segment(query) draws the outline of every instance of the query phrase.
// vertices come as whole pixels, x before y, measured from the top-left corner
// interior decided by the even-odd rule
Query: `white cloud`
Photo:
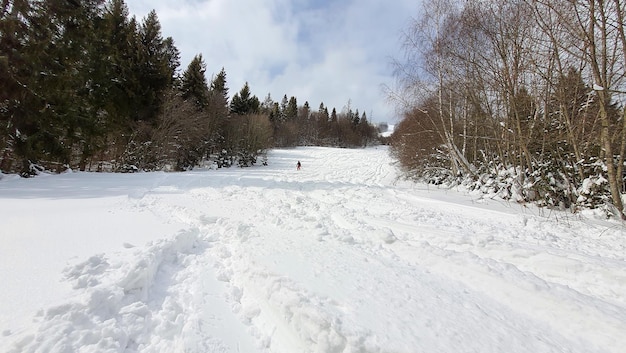
[[[231,95],[238,91],[247,80],[252,90],[261,100],[270,92],[276,102],[285,94],[297,97],[300,105],[307,100],[315,110],[322,101],[330,108],[335,107],[339,112],[350,100],[353,108],[366,113],[376,121],[392,121],[394,108],[387,104],[380,85],[393,83],[390,64],[392,57],[399,57],[399,34],[407,24],[414,6],[414,1],[406,0],[393,2],[368,0],[335,2],[296,0],[227,0],[189,1],[161,0],[154,1],[128,0],[130,12],[140,19],[152,9],[156,10],[162,26],[163,35],[172,37],[181,52],[183,71],[195,54],[202,54],[209,73],[216,73],[225,68]]]

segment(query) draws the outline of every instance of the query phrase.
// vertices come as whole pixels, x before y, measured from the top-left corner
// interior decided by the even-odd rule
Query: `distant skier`
[[[297,170],[300,170],[301,168],[301,163],[299,160],[297,163]]]

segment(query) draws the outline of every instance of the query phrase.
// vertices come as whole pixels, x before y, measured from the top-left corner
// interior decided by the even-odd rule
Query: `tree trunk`
[[[605,106],[602,105],[600,113],[602,124],[602,138],[605,152],[605,163],[607,167],[607,175],[611,194],[614,205],[620,213],[621,219],[626,221],[626,215],[624,211],[623,203],[621,197],[621,175],[617,175],[619,168],[616,168],[615,164],[614,157],[610,136],[610,126],[607,112]]]

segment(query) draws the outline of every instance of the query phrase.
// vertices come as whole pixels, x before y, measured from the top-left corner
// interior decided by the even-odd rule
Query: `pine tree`
[[[291,97],[288,103],[284,113],[286,121],[292,121],[296,119],[298,114],[298,110],[297,101],[296,97],[292,96]]]
[[[140,46],[137,24],[135,18],[129,19],[128,9],[123,0],[112,0],[103,16],[104,24],[100,36],[104,38],[107,53],[102,53],[99,65],[107,69],[105,81],[101,82],[105,90],[106,97],[102,97],[102,101],[107,103],[104,108],[107,113],[107,129],[110,134],[125,134],[126,130],[130,129],[129,125],[135,118],[136,100],[141,94],[142,86],[139,75],[139,65],[138,58]]]
[[[172,58],[168,52],[165,42],[161,34],[161,26],[155,11],[153,9],[142,22],[139,33],[141,46],[139,52],[139,79],[143,89],[138,98],[138,107],[136,119],[148,122],[154,122],[161,105],[163,94],[173,81],[173,74],[171,64]]]
[[[325,110],[327,111],[323,102],[321,102],[319,106],[318,111],[319,114],[323,114]]]
[[[13,150],[23,161],[22,171],[26,174],[30,173],[31,163],[42,162],[48,167],[60,169],[69,164],[75,147],[82,148],[90,143],[91,136],[96,133],[96,127],[100,123],[92,105],[94,92],[100,91],[93,77],[98,77],[98,73],[91,72],[94,58],[92,47],[98,43],[96,31],[99,27],[102,9],[100,1],[92,0],[80,4],[65,2],[42,2],[32,3],[24,20],[27,25],[20,55],[25,61],[16,60],[11,62],[11,66],[17,67],[16,75],[11,75],[13,80],[22,86],[19,111],[14,111],[14,129]]]
[[[164,55],[167,61],[167,66],[169,73],[169,75],[175,82],[177,78],[177,71],[180,66],[180,52],[176,46],[172,37],[167,37],[164,41]]]
[[[280,120],[283,121],[286,119],[286,114],[288,103],[289,105],[289,100],[286,94],[285,94],[282,99],[280,104],[281,118]]]
[[[27,46],[29,35],[29,15],[31,11],[31,3],[26,0],[15,0],[12,4],[5,2],[0,14],[0,143],[0,171],[12,171],[15,163],[19,157],[14,155],[16,144],[20,143],[26,120],[27,97],[32,97],[28,85],[32,75],[29,69],[31,60],[27,56]]]
[[[260,101],[256,96],[252,96],[249,87],[248,82],[246,82],[240,91],[234,95],[231,101],[230,109],[232,113],[240,115],[253,114],[258,113],[260,105]]]
[[[353,122],[353,117],[354,113],[353,113],[352,109],[347,109],[345,116],[345,119],[351,123]]]
[[[329,132],[329,136],[333,145],[338,145],[339,141],[339,123],[337,113],[335,108],[333,108],[330,117]]]
[[[351,120],[354,127],[358,126],[360,121],[360,118],[358,108],[351,117]]]
[[[303,106],[302,114],[301,114],[304,119],[308,119],[310,115],[311,111],[310,106],[308,101],[305,101],[304,105]]]
[[[226,73],[223,67],[221,70],[213,80],[211,83],[210,91],[221,94],[226,106],[228,103],[229,98],[228,93],[228,89],[226,83]]]
[[[201,54],[197,54],[182,75],[181,84],[181,89],[183,100],[192,99],[195,105],[202,109],[208,106],[209,95],[209,90],[205,74],[206,70],[206,65],[203,60]]]
[[[206,137],[205,143],[206,147],[206,156],[219,153],[227,148],[226,133],[228,126],[229,114],[228,89],[226,79],[226,73],[223,67],[220,72],[212,79],[209,91],[209,100],[208,105],[205,109],[207,124],[209,124],[209,132]]]
[[[269,118],[272,123],[275,131],[282,120],[281,115],[282,115],[279,103],[278,102],[274,102],[271,110],[269,114]]]
[[[245,104],[243,100],[240,96],[240,92],[236,92],[238,93],[235,93],[231,100],[230,105],[230,112],[236,114],[242,115],[245,114],[246,109]]]
[[[360,135],[363,146],[366,146],[375,136],[375,130],[369,123],[365,112],[363,112],[359,124],[357,128],[358,134]]]

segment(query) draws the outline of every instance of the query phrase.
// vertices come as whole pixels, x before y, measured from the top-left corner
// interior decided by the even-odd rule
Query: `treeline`
[[[206,66],[200,53],[180,74],[180,54],[171,37],[163,38],[157,14],[153,11],[140,21],[130,16],[124,0],[52,0],[48,1],[12,0],[0,2],[0,171],[32,175],[43,169],[60,171],[68,168],[93,171],[184,170],[208,162],[223,166],[254,164],[267,148],[313,144],[351,147],[365,145],[376,137],[376,129],[368,123],[366,115],[348,108],[339,114],[333,109],[331,114],[322,103],[316,112],[307,103],[299,107],[294,96],[276,103],[269,96],[261,103],[247,84],[230,98],[224,68],[209,81],[206,76]]]
[[[613,205],[606,210],[625,219],[622,199],[626,150],[626,66],[625,1],[577,0],[483,0],[463,2],[436,0],[425,3],[420,17],[412,24],[405,37],[407,60],[398,65],[398,77],[405,87],[407,110],[392,139],[393,150],[411,175],[433,182],[461,183],[522,202],[530,201],[545,205],[573,208]]]

